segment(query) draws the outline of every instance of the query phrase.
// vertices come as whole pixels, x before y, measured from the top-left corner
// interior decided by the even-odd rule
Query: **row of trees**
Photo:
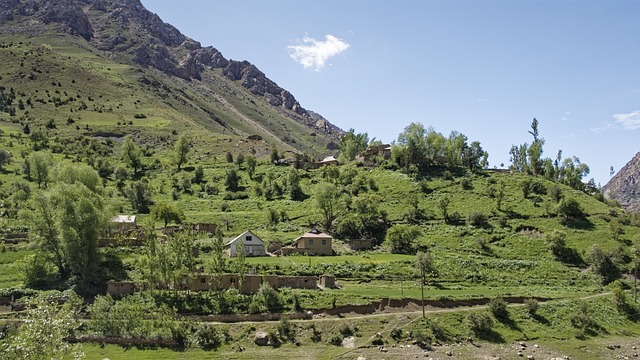
[[[585,186],[581,180],[591,172],[588,165],[581,162],[578,157],[572,157],[563,159],[562,150],[559,150],[555,159],[542,157],[543,151],[544,139],[540,137],[539,130],[539,122],[534,118],[529,132],[532,136],[533,140],[531,144],[526,143],[519,145],[513,145],[510,152],[511,169],[517,172],[543,176],[550,180],[559,182],[569,186],[575,189],[585,190]]]
[[[472,171],[476,171],[488,166],[488,153],[482,149],[480,142],[476,141],[469,144],[467,138],[464,134],[454,131],[447,137],[437,132],[430,126],[427,130],[421,123],[410,123],[399,136],[396,144],[393,148],[392,155],[393,160],[398,166],[406,171],[418,170],[423,171],[431,167],[466,167]]]

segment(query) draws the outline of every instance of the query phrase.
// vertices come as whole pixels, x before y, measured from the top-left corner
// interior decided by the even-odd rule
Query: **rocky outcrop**
[[[618,201],[622,207],[629,211],[636,212],[640,212],[640,152],[635,155],[633,159],[626,164],[623,168],[619,170],[609,182],[603,187],[602,192],[606,198]]]
[[[166,74],[187,80],[201,80],[204,71],[215,69],[222,69],[222,75],[244,87],[254,96],[261,97],[272,106],[288,111],[286,116],[310,128],[310,133],[324,133],[337,140],[342,131],[317,114],[304,109],[291,93],[276,84],[254,65],[247,61],[228,60],[215,47],[202,47],[200,43],[183,35],[177,28],[163,22],[159,16],[147,10],[139,0],[2,0],[0,4],[0,23],[13,22],[7,29],[11,32],[23,32],[27,27],[30,33],[50,31],[52,27],[59,27],[60,31],[82,37],[103,54],[113,59],[124,62],[132,62],[143,67],[156,69]]]

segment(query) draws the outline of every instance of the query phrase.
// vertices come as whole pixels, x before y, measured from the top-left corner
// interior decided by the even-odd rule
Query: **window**
[[[251,235],[247,235],[245,239],[247,241],[252,241],[252,236]]]
[[[327,240],[325,239],[322,240],[322,245],[326,245],[327,244]]]
[[[206,281],[206,280],[203,276],[200,280],[200,281],[203,285]]]
[[[313,239],[310,239],[309,241],[309,245],[313,245]]]

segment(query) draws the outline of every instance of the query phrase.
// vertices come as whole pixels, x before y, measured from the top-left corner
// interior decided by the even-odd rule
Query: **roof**
[[[328,162],[337,162],[338,160],[336,156],[332,155],[324,158],[321,162],[321,163]]]
[[[240,239],[244,239],[246,235],[251,235],[255,238],[263,242],[263,240],[255,234],[249,230],[247,230],[233,239],[224,244],[225,247],[230,245],[232,243],[239,240]]]
[[[316,229],[314,229],[304,234],[296,239],[297,240],[301,238],[317,238],[328,239],[332,239],[332,236],[331,236],[327,234],[323,233]]]
[[[115,215],[111,220],[111,222],[118,223],[135,223],[136,221],[136,216],[134,215]]]

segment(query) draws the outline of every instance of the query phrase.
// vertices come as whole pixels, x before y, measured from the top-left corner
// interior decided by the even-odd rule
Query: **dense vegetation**
[[[245,335],[183,318],[178,314],[283,313],[367,303],[384,298],[413,298],[446,299],[497,298],[513,296],[530,298],[525,310],[512,312],[498,299],[489,304],[490,311],[437,317],[410,325],[411,339],[425,344],[465,336],[498,341],[504,332],[513,339],[521,322],[541,333],[548,329],[581,338],[597,335],[604,318],[593,318],[593,311],[572,299],[559,305],[539,305],[533,298],[570,298],[613,290],[616,326],[632,327],[637,318],[637,307],[627,296],[639,264],[640,218],[606,202],[596,187],[583,181],[589,169],[576,158],[542,159],[544,143],[535,118],[531,126],[533,143],[513,146],[511,170],[487,170],[487,154],[477,142],[454,130],[448,137],[418,123],[409,124],[399,136],[388,160],[381,156],[365,159],[358,156],[372,143],[366,134],[346,133],[339,146],[342,165],[313,168],[314,148],[305,145],[308,153],[285,151],[272,144],[206,131],[202,123],[176,122],[179,99],[159,104],[154,96],[169,97],[170,90],[135,91],[125,75],[135,70],[60,44],[38,45],[17,39],[4,45],[0,52],[8,65],[0,76],[0,227],[4,240],[0,254],[2,296],[36,306],[17,316],[55,322],[57,341],[66,334],[157,340],[160,345],[214,349],[238,339],[248,339],[250,328]],[[261,288],[255,295],[243,295],[234,290],[198,292],[177,291],[179,281],[200,271],[212,274],[245,273],[249,270],[261,275],[336,275],[342,288],[323,291]],[[314,226],[334,235],[337,257],[304,256],[224,259],[222,252],[223,241],[250,229],[269,242],[287,244]],[[323,327],[312,323],[302,330],[283,320],[270,336],[272,344],[295,343],[296,334],[307,333],[313,343],[337,344],[358,329]],[[107,247],[98,247],[114,214],[136,214],[146,239],[143,246],[133,247],[116,242]],[[216,234],[180,233],[162,242],[157,227],[186,223],[217,223]],[[2,344],[8,353],[23,341],[35,343],[44,329],[36,321],[18,330],[8,325],[9,338]],[[108,280],[131,280],[148,284],[148,290],[118,300],[104,294]],[[373,251],[353,252],[345,245],[349,239],[373,239]],[[408,337],[402,330],[371,340],[386,343]],[[571,331],[548,321],[558,307],[561,319],[571,322]],[[612,308],[601,301],[594,304],[607,314]],[[463,332],[450,324],[458,319],[466,324]],[[28,232],[28,240],[15,240],[13,235]],[[44,354],[53,352],[51,343],[42,343]],[[85,327],[74,320],[79,316],[88,319]],[[65,347],[54,351],[74,352],[76,347]],[[7,80],[21,72],[20,81]]]

